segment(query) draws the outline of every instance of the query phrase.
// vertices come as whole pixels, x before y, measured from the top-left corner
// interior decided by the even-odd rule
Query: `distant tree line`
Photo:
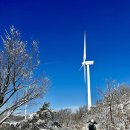
[[[19,126],[14,128],[17,130],[19,130],[19,128],[22,128],[22,130],[26,130],[26,129],[30,130],[34,130],[47,129],[51,130],[60,129],[81,130],[81,129],[87,127],[84,125],[92,119],[94,119],[98,124],[98,129],[103,130],[129,130],[130,128],[130,87],[124,84],[121,84],[116,86],[114,82],[107,82],[107,87],[106,91],[104,91],[98,90],[101,95],[102,95],[102,99],[98,101],[97,102],[91,109],[91,111],[88,111],[86,106],[81,107],[74,112],[70,109],[64,109],[57,111],[55,111],[49,108],[49,103],[44,103],[42,107],[37,112],[32,115],[26,120],[21,121],[18,125]]]

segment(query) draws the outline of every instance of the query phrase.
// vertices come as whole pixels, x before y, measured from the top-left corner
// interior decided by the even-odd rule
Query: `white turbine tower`
[[[83,59],[82,66],[80,67],[84,67],[84,76],[85,86],[86,84],[86,79],[87,81],[88,95],[88,110],[92,109],[91,108],[91,96],[90,83],[90,71],[89,66],[94,64],[94,61],[87,61],[86,58],[86,33],[84,33],[84,50]]]
[[[25,103],[25,112],[24,110],[25,114],[24,112],[25,116],[25,121],[27,118],[27,103]],[[28,91],[26,87],[25,90],[25,95],[27,95]]]

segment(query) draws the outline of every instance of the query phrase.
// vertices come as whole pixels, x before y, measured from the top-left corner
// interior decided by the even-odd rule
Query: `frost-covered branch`
[[[38,42],[34,40],[28,47],[28,43],[23,40],[22,39],[19,30],[15,29],[12,25],[9,32],[7,31],[6,30],[4,36],[1,36],[2,44],[1,43],[0,62],[0,116],[5,118],[0,119],[0,124],[8,118],[15,110],[23,105],[28,102],[40,97],[45,94],[47,86],[48,86],[48,78],[41,76],[37,75],[37,79],[34,75],[37,69],[40,62],[39,57]],[[25,95],[25,87],[28,91],[27,95],[26,93]],[[7,115],[7,111],[11,113]]]

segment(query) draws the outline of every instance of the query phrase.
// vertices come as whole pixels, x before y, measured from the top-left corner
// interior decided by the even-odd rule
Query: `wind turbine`
[[[91,108],[91,95],[90,82],[90,71],[89,66],[94,64],[94,61],[87,61],[86,58],[86,32],[84,32],[84,49],[83,60],[81,68],[84,67],[84,76],[85,86],[86,84],[88,89],[88,112]],[[86,83],[86,79],[87,80],[87,84]]]

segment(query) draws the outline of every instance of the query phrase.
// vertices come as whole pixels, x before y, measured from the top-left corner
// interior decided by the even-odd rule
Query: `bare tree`
[[[101,124],[102,128],[104,128],[108,130],[112,130],[123,129],[127,130],[129,126],[129,120],[130,114],[129,110],[130,102],[130,88],[124,84],[118,85],[114,82],[112,81],[108,81],[107,84],[107,88],[106,92],[99,90],[103,97],[102,102],[97,104],[96,105],[95,113],[97,113],[98,114],[94,114],[98,117]]]
[[[62,125],[60,126],[64,126],[68,127],[70,123],[71,119],[71,115],[72,113],[71,109],[62,109],[57,112],[56,113],[54,118],[56,118],[54,119]]]
[[[117,100],[116,101],[115,107],[116,109],[114,117],[115,117],[115,123],[118,124],[122,124],[121,128],[122,127],[124,127],[125,130],[129,129],[130,120],[129,122],[130,114],[130,110],[129,112],[130,108],[129,110],[130,104],[130,88],[127,86],[123,84],[122,84],[115,90],[114,94]]]
[[[30,45],[31,46],[27,46],[28,44],[26,41],[22,40],[19,30],[15,29],[12,25],[9,32],[5,31],[5,32],[4,36],[1,36],[2,41],[1,45],[0,58],[0,124],[2,124],[13,112],[26,103],[31,101],[45,94],[46,88],[48,84],[48,78],[46,78],[38,76],[38,74],[34,76],[34,73],[38,67],[40,63],[39,59],[38,42],[34,40]],[[25,88],[27,88],[27,93],[25,93]]]
[[[87,112],[87,106],[81,106],[83,107],[79,107],[79,109],[74,113],[72,113],[72,120],[73,120],[75,124],[79,124],[83,122],[84,118],[85,120],[87,115],[88,110]]]

